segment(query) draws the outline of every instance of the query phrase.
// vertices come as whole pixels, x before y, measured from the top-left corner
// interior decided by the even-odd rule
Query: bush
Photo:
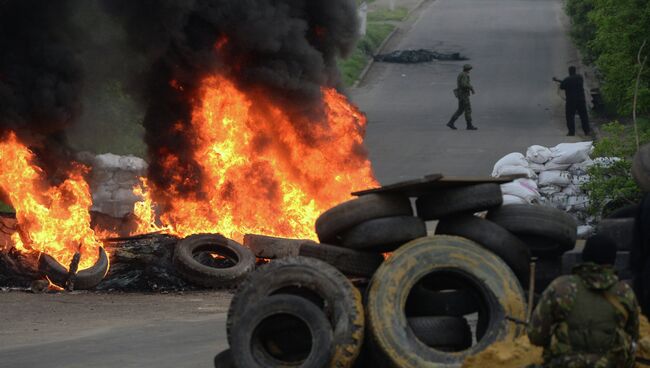
[[[605,216],[614,210],[628,204],[638,203],[643,195],[631,174],[632,158],[636,151],[636,144],[632,126],[620,124],[618,121],[602,126],[604,137],[595,144],[594,157],[617,157],[621,159],[610,166],[601,166],[595,165],[589,168],[590,181],[582,186],[590,199],[589,213],[596,216]],[[639,131],[641,144],[650,142],[650,121],[644,120],[639,122]]]

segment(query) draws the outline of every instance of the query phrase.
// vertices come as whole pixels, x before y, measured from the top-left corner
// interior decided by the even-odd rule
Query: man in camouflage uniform
[[[457,129],[454,124],[457,119],[464,113],[467,126],[467,130],[477,130],[477,128],[472,125],[472,114],[470,99],[470,93],[474,94],[475,92],[470,82],[470,78],[469,74],[472,66],[466,63],[463,68],[463,72],[460,73],[457,78],[457,88],[453,91],[458,100],[458,109],[447,124],[448,127],[454,130]]]
[[[636,344],[639,337],[639,308],[633,291],[627,284],[620,282],[612,266],[616,258],[616,245],[608,238],[596,235],[588,240],[582,255],[584,262],[574,268],[572,275],[562,276],[552,282],[544,292],[533,314],[528,330],[528,335],[531,343],[544,347],[544,368],[624,368],[633,367]]]

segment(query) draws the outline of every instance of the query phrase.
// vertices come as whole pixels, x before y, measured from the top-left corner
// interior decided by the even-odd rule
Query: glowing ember
[[[173,129],[190,129],[187,134],[193,138],[193,159],[201,169],[201,193],[181,193],[178,189],[184,181],[191,180],[177,171],[178,156],[171,152],[160,152],[165,171],[174,184],[167,188],[153,187],[154,197],[169,198],[161,215],[162,222],[171,226],[172,232],[182,236],[198,233],[220,233],[240,241],[245,233],[257,233],[273,236],[315,239],[314,224],[317,217],[326,209],[350,198],[350,192],[376,185],[369,162],[362,148],[363,138],[366,121],[364,116],[334,89],[322,89],[322,98],[326,116],[323,121],[313,121],[305,127],[298,127],[289,119],[284,111],[259,91],[243,92],[223,76],[206,78],[202,86],[201,103],[194,109],[191,127],[185,128],[179,123]],[[141,211],[152,206],[150,202],[141,204]]]
[[[76,251],[82,254],[79,270],[91,267],[96,260],[100,243],[90,226],[90,216],[89,211],[92,201],[88,186],[82,175],[88,170],[80,165],[74,165],[72,170],[68,173],[68,179],[57,186],[49,186],[42,170],[34,163],[33,153],[16,138],[15,134],[11,133],[0,143],[0,189],[10,201],[16,212],[19,231],[12,236],[16,249],[25,252],[45,252],[67,267]]]

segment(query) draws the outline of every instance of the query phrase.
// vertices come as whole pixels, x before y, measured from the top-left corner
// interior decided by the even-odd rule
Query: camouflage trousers
[[[472,126],[472,110],[469,95],[465,96],[458,96],[458,109],[453,115],[449,123],[449,124],[453,124],[464,112],[465,115],[465,120],[468,126]]]

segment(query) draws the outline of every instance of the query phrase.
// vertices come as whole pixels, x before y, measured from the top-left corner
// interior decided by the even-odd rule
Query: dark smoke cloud
[[[69,15],[73,5],[71,1],[62,0],[52,1],[40,1],[28,0],[10,1],[0,1],[0,136],[11,130],[33,147],[42,160],[46,171],[53,171],[61,157],[67,154],[64,130],[78,115],[81,107],[79,101],[83,73],[74,51],[75,38],[82,33],[69,23]]]
[[[335,86],[340,82],[335,59],[349,53],[355,44],[358,32],[355,2],[351,0],[192,0],[188,1],[156,0],[104,0],[105,9],[123,21],[133,49],[151,59],[152,63],[146,74],[138,76],[139,96],[148,105],[144,122],[146,142],[149,148],[150,178],[160,188],[176,187],[181,191],[197,191],[201,172],[190,156],[191,139],[183,129],[170,129],[179,126],[189,126],[195,98],[205,77],[217,71],[228,76],[242,87],[265,88],[278,104],[283,105],[293,122],[300,128],[306,124],[310,115],[321,115],[320,92],[322,86]],[[161,161],[175,159],[178,175],[186,179],[181,183],[166,174]],[[217,53],[215,49],[218,42],[226,39]],[[175,88],[170,81],[181,87]]]

